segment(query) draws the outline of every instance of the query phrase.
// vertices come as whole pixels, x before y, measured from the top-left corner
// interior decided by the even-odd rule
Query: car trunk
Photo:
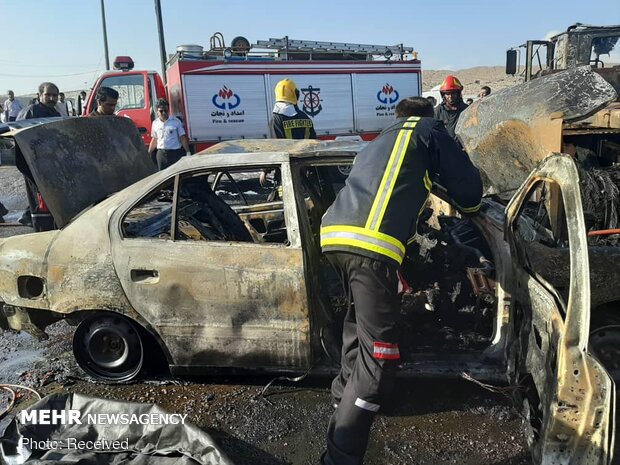
[[[87,207],[155,172],[155,167],[150,159],[134,124],[126,118],[110,117],[54,119],[39,125],[32,126],[4,135],[14,138],[17,146],[16,155],[16,165],[24,175],[34,180],[58,227],[62,228]]]

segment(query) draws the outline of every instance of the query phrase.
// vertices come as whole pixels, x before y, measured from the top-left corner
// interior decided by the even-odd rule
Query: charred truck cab
[[[311,117],[319,139],[333,139],[340,136],[358,136],[369,141],[393,120],[395,105],[403,98],[421,95],[421,67],[413,48],[400,45],[391,46],[294,40],[288,38],[263,40],[251,45],[247,39],[238,36],[226,47],[222,34],[216,33],[211,39],[209,51],[198,45],[180,45],[166,64],[166,88],[157,72],[132,70],[133,63],[129,57],[117,57],[114,71],[105,73],[94,82],[87,104],[87,115],[96,105],[94,96],[98,87],[107,86],[119,91],[118,114],[133,119],[147,145],[150,140],[151,123],[155,116],[155,103],[160,97],[169,99],[171,114],[183,120],[190,143],[196,152],[223,140],[272,137],[269,123],[274,102],[274,89],[278,81],[284,78],[293,79],[301,93],[299,107]]]

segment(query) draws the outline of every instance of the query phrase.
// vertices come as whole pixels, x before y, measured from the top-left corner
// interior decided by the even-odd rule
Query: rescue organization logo
[[[395,89],[387,82],[377,93],[376,97],[380,104],[374,109],[376,110],[375,117],[386,117],[393,118],[395,114],[396,103],[399,98],[399,92]]]
[[[218,109],[212,112],[211,111],[212,121],[211,119],[212,124],[218,124],[245,123],[245,110],[240,108],[236,109],[241,103],[241,98],[229,88],[226,85],[212,96],[212,103]]]
[[[395,103],[399,98],[399,94],[397,90],[392,87],[388,82],[382,88],[377,94],[377,98],[379,102],[385,105]]]
[[[39,410],[21,411],[18,416],[19,423],[26,425],[70,425],[74,424],[105,425],[130,425],[134,424],[141,425],[176,425],[180,424],[184,425],[188,414],[162,413],[135,414],[123,413],[91,413],[83,414],[78,410],[51,410],[41,409]]]
[[[212,98],[212,103],[218,108],[224,110],[231,110],[239,106],[241,102],[241,98],[226,86],[221,89]]]

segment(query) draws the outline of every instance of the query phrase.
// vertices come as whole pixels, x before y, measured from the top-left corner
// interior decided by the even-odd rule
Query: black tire
[[[352,165],[339,165],[332,168],[330,174],[333,180],[337,182],[344,182],[348,177],[352,168]]]
[[[111,382],[125,382],[135,379],[141,373],[144,362],[144,347],[141,336],[134,323],[120,315],[108,313],[99,313],[84,320],[78,325],[73,338],[73,351],[76,360],[81,369],[94,378]]]

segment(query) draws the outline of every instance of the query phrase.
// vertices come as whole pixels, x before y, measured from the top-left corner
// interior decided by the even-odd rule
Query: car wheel
[[[589,339],[590,350],[593,352],[609,373],[616,384],[620,382],[620,324],[597,327],[591,333]]]
[[[79,366],[88,374],[95,378],[113,382],[125,382],[136,378],[142,369],[144,360],[144,353],[142,340],[136,326],[128,319],[120,315],[110,314],[99,314],[81,321],[74,334],[73,341],[73,352]]]
[[[340,182],[344,182],[348,177],[351,171],[352,167],[352,165],[339,165],[332,168],[332,176],[334,181]]]

